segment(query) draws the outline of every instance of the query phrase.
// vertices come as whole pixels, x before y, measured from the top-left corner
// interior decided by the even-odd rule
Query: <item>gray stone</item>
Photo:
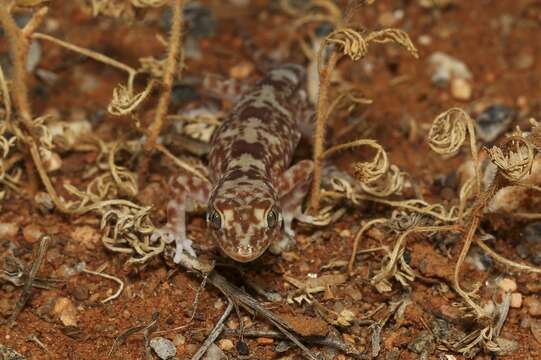
[[[213,343],[208,349],[205,356],[202,360],[220,360],[227,359],[227,357],[223,351],[215,344]]]
[[[477,132],[479,138],[486,143],[490,143],[497,139],[497,138],[509,128],[515,116],[515,112],[513,109],[503,105],[496,104],[488,107],[476,118]]]
[[[432,69],[431,78],[432,83],[439,86],[446,86],[452,78],[464,80],[471,80],[472,74],[466,65],[458,59],[441,52],[435,52],[428,58],[428,62]]]
[[[165,360],[172,358],[176,355],[176,348],[174,344],[171,340],[161,337],[155,337],[150,340],[150,346],[156,354],[160,359]]]

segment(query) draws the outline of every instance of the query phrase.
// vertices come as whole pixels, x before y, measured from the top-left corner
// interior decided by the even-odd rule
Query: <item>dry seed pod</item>
[[[531,171],[534,155],[532,146],[528,140],[519,135],[514,135],[507,138],[501,146],[502,147],[493,146],[491,149],[487,149],[490,159],[498,168],[503,176],[511,182],[516,182],[520,180],[524,177]]]
[[[365,56],[368,51],[368,44],[366,40],[362,37],[360,33],[350,28],[346,28],[333,31],[332,33],[328,35],[322,48],[329,44],[336,44],[340,46],[344,54],[349,56],[354,62],[360,59]]]
[[[133,93],[133,89],[130,85],[126,86],[119,84],[113,91],[113,96],[111,101],[108,107],[108,112],[116,116],[123,116],[132,113],[146,98],[150,93],[154,83],[150,81],[144,91],[140,93],[136,94]]]
[[[355,175],[360,182],[365,184],[372,183],[377,180],[389,170],[389,164],[386,152],[385,152],[381,146],[374,141],[366,144],[377,150],[377,152],[375,156],[372,161],[368,162],[359,162],[354,165],[354,171]]]

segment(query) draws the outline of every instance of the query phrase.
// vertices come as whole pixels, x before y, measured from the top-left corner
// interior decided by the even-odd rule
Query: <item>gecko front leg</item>
[[[280,177],[277,182],[276,188],[279,195],[282,212],[284,231],[284,237],[276,240],[270,247],[270,251],[276,255],[291,247],[294,243],[294,232],[291,226],[293,220],[303,216],[302,207],[303,201],[309,190],[311,180],[314,166],[312,160],[302,160],[285,171]]]
[[[161,228],[153,234],[151,240],[161,236],[167,243],[175,242],[175,248],[174,263],[180,263],[181,255],[184,251],[193,257],[197,256],[191,246],[193,241],[187,237],[186,230],[186,212],[194,207],[193,201],[204,204],[208,202],[211,186],[209,182],[193,175],[180,175],[176,180],[174,184],[175,192],[175,198],[169,201],[167,205],[167,223]]]

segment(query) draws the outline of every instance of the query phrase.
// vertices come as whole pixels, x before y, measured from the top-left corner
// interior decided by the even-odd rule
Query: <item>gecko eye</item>
[[[272,209],[268,212],[267,217],[267,224],[269,228],[273,228],[276,224],[278,220],[278,214],[276,209]]]
[[[211,224],[214,228],[219,229],[221,228],[221,217],[219,213],[215,210],[211,210],[207,218],[207,221],[211,223]]]

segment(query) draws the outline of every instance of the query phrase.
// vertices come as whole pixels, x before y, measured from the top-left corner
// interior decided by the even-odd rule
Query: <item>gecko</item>
[[[181,175],[176,180],[177,196],[167,204],[167,222],[156,235],[176,244],[174,260],[177,264],[183,251],[196,256],[191,246],[192,242],[186,235],[186,202],[188,198],[207,205],[206,221],[208,234],[224,254],[238,262],[246,263],[257,259],[268,249],[277,254],[290,246],[294,233],[291,226],[293,219],[309,218],[302,211],[303,200],[309,188],[313,170],[313,161],[302,160],[292,165],[293,154],[301,138],[300,124],[303,120],[303,110],[306,106],[302,90],[306,75],[303,66],[288,64],[273,68],[256,84],[241,96],[225,119],[214,132],[210,140],[209,165],[209,181],[190,175]]]

